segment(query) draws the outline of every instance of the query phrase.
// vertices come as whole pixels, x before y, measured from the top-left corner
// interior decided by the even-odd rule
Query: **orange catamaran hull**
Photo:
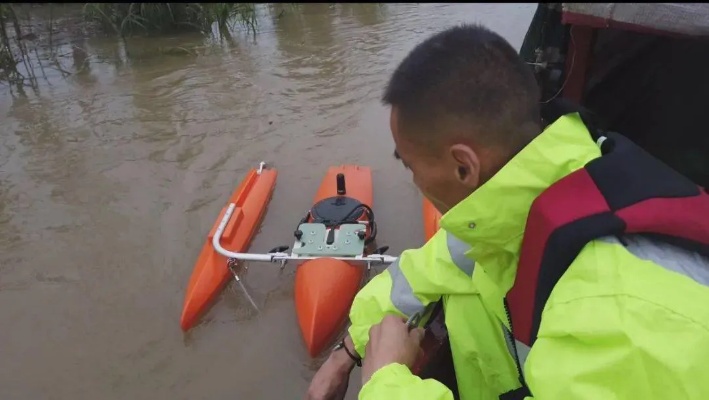
[[[350,307],[355,296],[361,285],[366,267],[324,256],[324,257],[306,261],[297,268],[295,276],[295,305],[299,326],[309,354],[314,357],[336,338],[346,323]],[[314,199],[315,206],[325,199],[334,203],[339,198],[345,197],[354,199],[371,208],[373,199],[371,168],[351,165],[329,168]],[[337,176],[341,174],[344,178],[346,191],[338,193]],[[357,220],[369,222],[365,212]],[[368,229],[368,234],[371,234],[371,224]]]
[[[231,196],[227,204],[234,203],[236,207],[222,235],[221,242],[224,247],[237,252],[246,251],[259,227],[271,198],[276,183],[277,173],[275,169],[253,169],[249,171],[244,179]],[[232,275],[227,265],[227,259],[215,251],[211,242],[217,228],[228,207],[224,207],[214,225],[210,231],[197,260],[190,278],[184,302],[180,323],[182,330],[186,331],[196,325],[200,317],[206,312]]]

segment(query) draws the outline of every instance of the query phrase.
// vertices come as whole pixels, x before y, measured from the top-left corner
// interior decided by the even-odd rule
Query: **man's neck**
[[[583,166],[592,159],[600,156],[600,151],[591,138],[580,119],[574,114],[559,119],[507,162],[483,184],[470,195],[447,212],[441,220],[441,226],[456,237],[472,245],[469,255],[486,269],[495,269],[500,275],[498,280],[513,280],[518,255],[529,209],[535,198],[550,185],[567,174]]]

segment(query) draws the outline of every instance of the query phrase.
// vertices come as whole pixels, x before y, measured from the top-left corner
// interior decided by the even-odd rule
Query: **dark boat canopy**
[[[521,48],[521,54],[534,70],[542,90],[542,102],[561,96],[582,105],[596,117],[600,127],[623,134],[672,167],[702,186],[709,187],[709,4],[697,3],[630,4],[610,3],[540,3]]]

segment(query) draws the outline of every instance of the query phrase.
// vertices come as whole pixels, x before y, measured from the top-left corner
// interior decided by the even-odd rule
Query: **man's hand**
[[[354,367],[355,363],[346,353],[343,348],[332,353],[327,360],[323,364],[313,378],[306,394],[306,400],[339,400],[343,399],[347,391],[350,373]],[[345,338],[345,345],[352,353],[354,346],[349,336]]]
[[[363,361],[362,370],[362,385],[366,384],[374,373],[381,368],[392,363],[399,363],[411,368],[414,363],[421,352],[420,343],[424,336],[424,330],[421,328],[416,328],[410,331],[405,320],[399,317],[391,315],[387,315],[379,324],[372,326],[369,332],[369,340],[365,352],[366,356]]]

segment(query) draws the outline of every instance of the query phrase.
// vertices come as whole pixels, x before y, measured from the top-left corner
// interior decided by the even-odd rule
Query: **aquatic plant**
[[[0,85],[7,83],[15,84],[19,90],[26,85],[37,87],[37,75],[46,79],[46,71],[58,71],[64,77],[87,70],[87,57],[77,64],[75,54],[86,53],[84,49],[68,43],[71,52],[67,53],[66,30],[71,29],[81,35],[92,35],[97,31],[121,37],[123,50],[129,54],[127,37],[138,35],[155,35],[191,31],[228,38],[238,25],[256,34],[261,11],[281,16],[290,12],[300,13],[302,6],[296,3],[79,3],[68,9],[53,3],[22,4],[18,3],[0,3]],[[159,53],[168,55],[194,55],[193,50],[180,47],[160,49]],[[73,68],[62,64],[69,53],[75,64]],[[56,51],[63,46],[63,52]]]
[[[77,66],[71,71],[71,67],[67,68],[63,60],[67,58],[66,51],[60,53],[56,52],[63,43],[54,43],[53,33],[60,29],[66,29],[66,22],[57,28],[54,18],[54,8],[58,5],[50,3],[38,4],[2,3],[0,7],[0,87],[9,84],[10,94],[14,93],[13,87],[17,89],[18,93],[23,93],[26,86],[37,92],[39,85],[39,77],[46,82],[48,78],[48,73],[59,73],[64,77],[69,76],[84,69],[82,65]],[[38,20],[32,18],[32,11],[35,7],[44,9],[48,14]],[[73,47],[70,54],[74,54],[82,49]]]
[[[86,20],[94,23],[105,31],[124,36],[139,34],[155,34],[191,30],[197,30],[207,33],[211,32],[215,23],[220,30],[224,31],[236,22],[241,23],[255,32],[257,23],[256,12],[256,3],[86,3],[83,9]]]
[[[0,3],[0,80],[15,83],[22,82],[26,79],[34,79],[33,69],[29,57],[29,52],[23,42],[23,35],[17,14],[14,7],[11,3]],[[17,66],[22,66],[24,70],[25,74],[21,73]]]

